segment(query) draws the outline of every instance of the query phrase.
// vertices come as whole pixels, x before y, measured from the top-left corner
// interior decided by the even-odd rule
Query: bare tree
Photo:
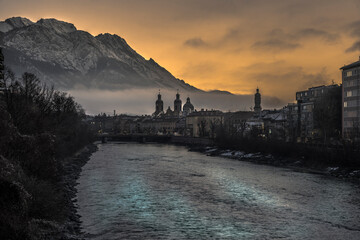
[[[200,137],[205,137],[207,134],[206,128],[207,124],[207,121],[204,119],[203,119],[198,123],[199,133]]]

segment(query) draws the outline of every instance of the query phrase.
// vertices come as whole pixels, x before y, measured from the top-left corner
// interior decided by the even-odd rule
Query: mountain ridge
[[[179,89],[184,91],[204,92],[177,78],[151,58],[147,60],[129,46],[126,40],[115,34],[104,33],[94,36],[85,31],[79,30],[71,23],[60,21],[54,18],[46,19],[41,18],[38,22],[33,22],[26,18],[20,17],[13,17],[0,22],[0,44],[3,48],[5,59],[5,64],[14,70],[17,75],[26,71],[35,73],[45,82],[63,89],[72,89],[76,87],[107,89],[120,89],[136,87],[146,88],[150,87],[172,89]]]

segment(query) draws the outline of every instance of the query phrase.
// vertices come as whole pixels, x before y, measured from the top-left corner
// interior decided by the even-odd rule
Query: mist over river
[[[89,161],[83,168],[77,187],[78,212],[81,216],[82,226],[86,239],[279,239],[360,239],[360,186],[326,176],[297,172],[288,169],[256,164],[218,157],[212,157],[196,152],[190,152],[184,147],[158,144],[114,143],[98,144],[99,150],[92,155]]]

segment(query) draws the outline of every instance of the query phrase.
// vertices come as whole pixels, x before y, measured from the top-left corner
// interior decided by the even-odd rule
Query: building
[[[247,120],[244,129],[244,135],[250,135],[253,137],[260,137],[268,139],[277,140],[286,140],[286,108],[278,110],[274,109],[275,110],[263,110],[258,114],[255,113],[252,117]]]
[[[276,110],[266,110],[261,114],[261,118],[264,124],[264,136],[268,139],[285,141],[287,132],[286,131],[286,125],[287,119],[286,108],[282,108],[284,109]]]
[[[0,93],[3,93],[5,90],[4,74],[3,72],[4,68],[4,57],[2,53],[2,48],[0,48]]]
[[[160,92],[159,90],[158,98],[155,103],[155,109],[154,116],[158,116],[158,115],[163,113],[163,101],[162,101]]]
[[[342,133],[344,138],[359,138],[360,121],[360,56],[358,61],[344,66],[339,69],[342,70],[342,129]]]
[[[229,134],[241,136],[244,136],[245,131],[248,130],[248,121],[254,116],[254,112],[250,111],[239,111],[235,112],[230,112],[224,113],[224,123],[226,130]]]
[[[292,126],[298,126],[297,130],[299,141],[305,142],[318,139],[325,135],[334,136],[336,131],[340,131],[340,122],[338,125],[341,113],[341,86],[335,84],[325,86],[325,85],[309,88],[308,90],[296,92],[297,108],[298,113],[297,114],[298,118],[297,122],[292,118]],[[295,116],[296,110],[291,112],[292,116]]]
[[[174,115],[179,116],[180,116],[180,114],[182,110],[182,102],[180,98],[180,95],[177,91],[176,98],[174,101]]]
[[[224,115],[221,111],[215,110],[206,110],[202,109],[201,111],[195,111],[189,114],[186,118],[186,135],[194,137],[210,137],[214,138],[216,135],[216,128],[224,124]]]
[[[177,130],[177,122],[180,120],[177,118],[167,118],[163,117],[165,118],[146,118],[141,121],[139,125],[140,132],[143,134],[154,135],[173,135]]]
[[[260,114],[261,112],[261,94],[259,92],[259,88],[256,89],[255,98],[255,103],[254,110],[256,114]]]
[[[289,142],[295,142],[297,141],[299,136],[300,136],[300,122],[299,115],[300,108],[299,108],[297,103],[290,103],[284,108],[284,112],[286,113],[286,124],[285,128],[286,132],[286,141]]]
[[[107,115],[104,113],[102,114],[100,114],[94,117],[91,122],[93,130],[94,130],[99,133],[113,133],[114,131],[114,127],[115,117],[113,116]]]
[[[184,103],[183,110],[183,115],[186,116],[192,112],[194,111],[194,107],[192,103],[191,104],[190,99],[188,96],[185,105]]]

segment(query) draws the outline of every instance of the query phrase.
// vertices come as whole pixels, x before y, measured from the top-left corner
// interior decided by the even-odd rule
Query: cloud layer
[[[96,114],[100,112],[108,114],[112,114],[115,109],[117,113],[140,114],[152,114],[155,110],[155,102],[157,98],[158,89],[131,89],[120,91],[113,91],[93,89],[89,89],[87,90],[71,90],[70,95],[85,108],[88,114]],[[180,98],[183,104],[186,102],[186,98],[190,97],[192,103],[197,110],[206,109],[215,109],[225,111],[249,111],[254,105],[254,95],[239,95],[198,93],[180,93]],[[164,111],[169,107],[173,110],[176,91],[162,90],[161,93],[164,104]],[[283,106],[286,103],[275,97],[263,96],[263,107],[272,109]]]

